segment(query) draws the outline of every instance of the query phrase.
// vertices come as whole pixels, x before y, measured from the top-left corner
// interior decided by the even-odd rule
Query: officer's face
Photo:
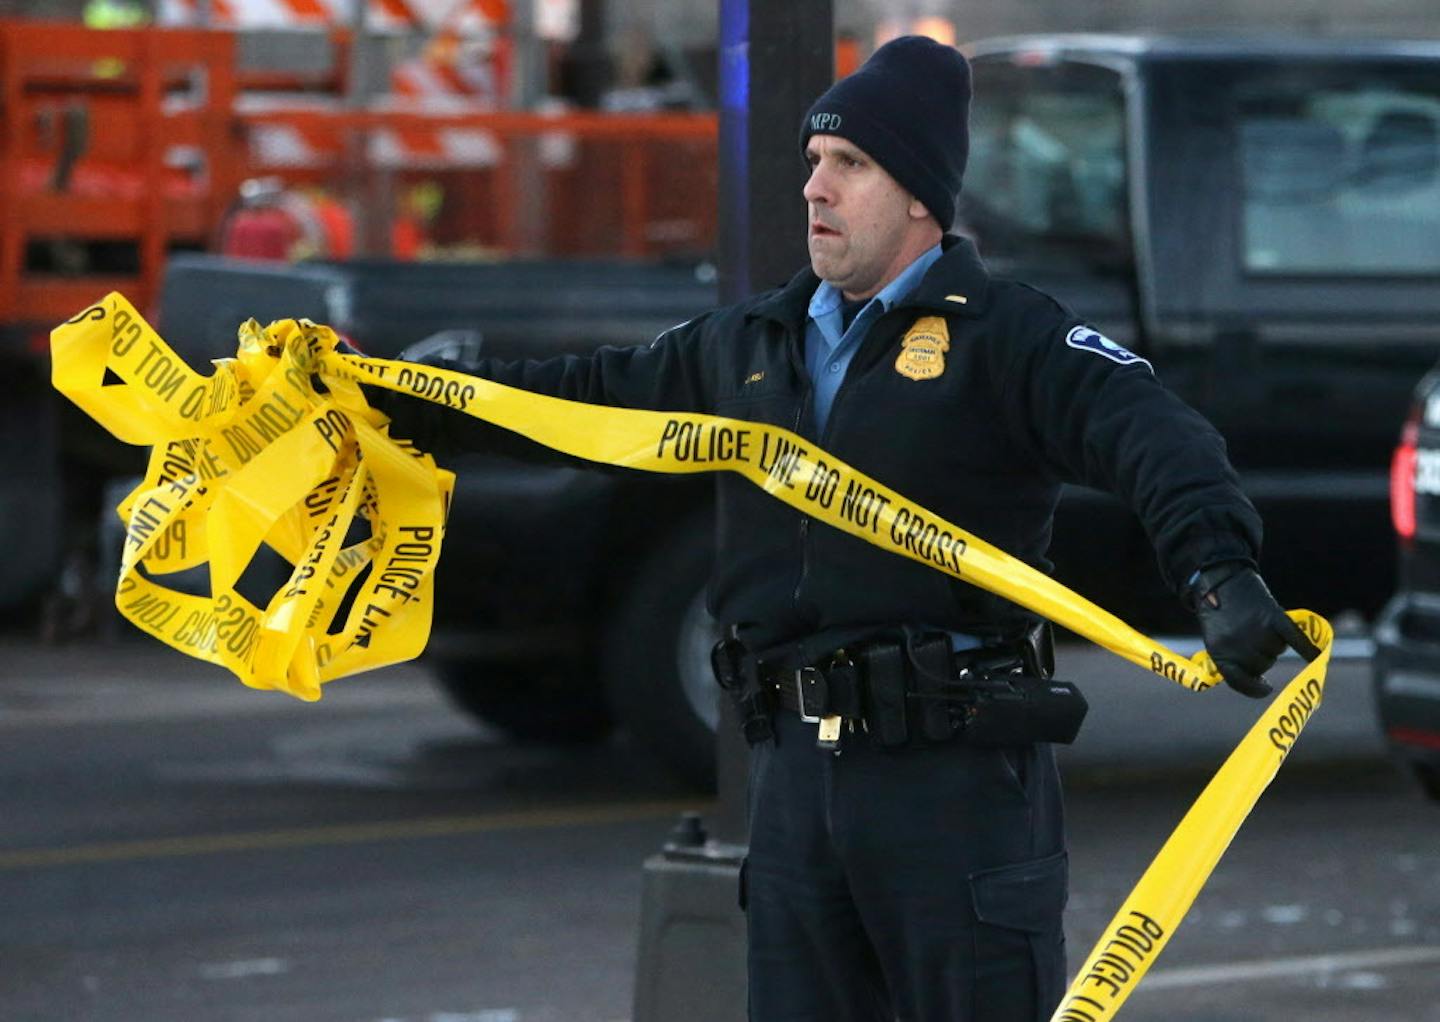
[[[900,272],[918,252],[912,252],[914,235],[929,215],[921,204],[900,186],[884,169],[853,143],[834,135],[815,134],[807,141],[806,156],[812,170],[803,192],[809,211],[808,245],[812,268],[819,277],[840,288],[848,299],[871,297]]]

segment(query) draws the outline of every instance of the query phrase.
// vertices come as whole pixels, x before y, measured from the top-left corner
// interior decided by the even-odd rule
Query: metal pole
[[[516,0],[512,6],[512,25],[514,53],[514,107],[524,110],[534,110],[538,103],[548,93],[548,74],[545,43],[539,36],[537,29],[536,0]]]
[[[719,265],[722,302],[737,302],[752,293],[782,284],[808,262],[806,209],[801,194],[806,175],[798,144],[800,119],[812,101],[832,83],[835,69],[832,0],[808,0],[804,3],[778,4],[764,0],[720,0]],[[717,747],[720,807],[710,830],[720,841],[746,842],[744,813],[746,752],[731,715],[725,714]]]
[[[807,0],[803,3],[779,4],[762,0],[720,0],[720,264],[722,300],[730,302],[786,281],[807,262],[805,207],[801,198],[805,171],[798,144],[800,118],[811,102],[834,81],[833,9],[831,0]]]
[[[538,137],[532,134],[509,134],[505,142],[506,173],[510,174],[514,185],[512,218],[514,225],[508,257],[538,256],[545,251],[548,217],[545,170],[541,164]],[[538,33],[537,0],[518,0],[512,8],[512,23],[515,63],[514,107],[534,112],[549,93],[548,43]]]
[[[800,119],[809,105],[833,80],[834,56],[832,0],[778,3],[773,0],[720,0],[720,274],[722,299],[728,303],[787,280],[807,262],[803,164],[798,145]],[[633,1022],[732,1022],[745,1017],[745,923],[737,904],[740,865],[746,850],[745,798],[747,751],[738,735],[728,700],[724,700],[717,752],[720,804],[708,834],[697,818],[683,819],[662,851],[646,861]]]
[[[353,214],[358,255],[383,256],[390,252],[389,226],[391,219],[393,198],[390,193],[391,169],[376,165],[372,160],[370,131],[352,127],[344,136],[346,192]],[[349,50],[350,65],[347,70],[347,108],[358,112],[368,108],[374,98],[379,56],[378,41],[370,32],[368,14],[369,0],[352,0],[351,21],[352,41]]]

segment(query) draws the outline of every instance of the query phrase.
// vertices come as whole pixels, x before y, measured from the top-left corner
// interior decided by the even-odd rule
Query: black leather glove
[[[435,454],[445,448],[445,409],[421,398],[371,385],[361,385],[370,406],[382,412],[390,420],[389,433],[392,439],[411,441],[416,447],[425,452]]]
[[[412,395],[372,386],[364,388],[370,404],[391,419],[390,436],[410,440],[421,450],[433,454],[452,454],[451,435],[448,428],[454,416],[445,407]],[[395,356],[396,360],[463,371],[481,355],[482,339],[478,331],[467,329],[450,329],[438,332],[405,347]]]
[[[362,384],[361,388],[369,404],[390,418],[389,434],[392,438],[408,440],[421,450],[431,454],[451,453],[452,446],[447,426],[451,418],[444,407],[415,396],[369,384]],[[452,329],[438,332],[404,348],[394,358],[399,361],[464,370],[468,364],[479,358],[482,340],[478,330]],[[336,347],[344,353],[368,357],[343,338]]]
[[[1262,677],[1288,645],[1308,660],[1314,660],[1320,652],[1276,601],[1256,571],[1243,562],[1231,561],[1213,565],[1201,571],[1189,590],[1189,599],[1197,615],[1206,648],[1229,686],[1250,698],[1262,698],[1272,693],[1272,686]]]
[[[422,399],[375,385],[362,383],[360,388],[370,406],[390,418],[389,434],[392,438],[408,440],[421,450],[432,453],[439,447],[443,433],[442,409]],[[336,343],[336,351],[342,354],[366,358],[370,357],[343,337]],[[402,351],[401,360],[409,360]]]

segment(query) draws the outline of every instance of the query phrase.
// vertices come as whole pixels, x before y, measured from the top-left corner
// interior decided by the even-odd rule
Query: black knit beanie
[[[849,140],[875,160],[934,216],[946,232],[951,228],[969,151],[968,116],[971,93],[970,67],[958,50],[922,36],[902,36],[881,46],[855,73],[837,82],[816,100],[802,122],[800,141],[802,154],[811,134],[832,134]]]

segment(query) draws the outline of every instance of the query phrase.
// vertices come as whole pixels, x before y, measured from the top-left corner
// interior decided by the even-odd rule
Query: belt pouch
[[[908,648],[910,654],[913,689],[918,698],[911,700],[911,723],[927,741],[936,743],[950,740],[955,735],[956,727],[948,699],[953,697],[946,689],[955,685],[953,658],[949,637],[943,634],[911,643]]]
[[[876,642],[861,648],[857,659],[866,684],[868,705],[865,717],[872,739],[883,748],[901,747],[908,743],[909,731],[906,716],[906,674],[905,649],[900,643]]]
[[[992,679],[974,688],[975,697],[963,737],[970,744],[982,747],[999,747],[1040,742],[1067,744],[1074,742],[1089,706],[1077,687],[1072,683],[1011,674],[1001,679]]]
[[[843,659],[833,663],[824,671],[827,681],[827,701],[825,709],[826,713],[856,720],[865,717],[865,708],[862,700],[858,669],[852,660],[847,656]]]

